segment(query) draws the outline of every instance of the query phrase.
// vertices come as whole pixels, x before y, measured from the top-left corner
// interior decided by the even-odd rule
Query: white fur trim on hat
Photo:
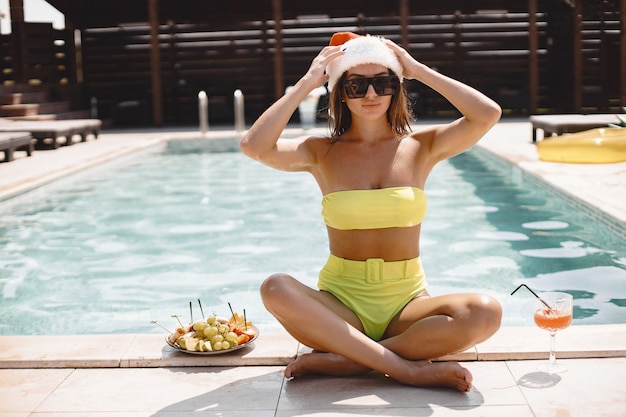
[[[342,45],[345,51],[344,55],[331,61],[327,66],[326,71],[329,76],[328,85],[328,90],[332,91],[336,83],[344,72],[355,66],[363,64],[377,64],[386,67],[395,73],[402,82],[403,75],[402,72],[403,68],[393,51],[386,45],[381,37],[367,35],[357,37],[349,40]]]

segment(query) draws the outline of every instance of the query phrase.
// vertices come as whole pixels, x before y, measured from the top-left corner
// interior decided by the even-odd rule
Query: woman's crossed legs
[[[455,362],[432,362],[428,360],[464,350],[489,338],[500,326],[501,308],[498,302],[490,297],[477,294],[457,294],[434,297],[422,295],[409,302],[402,311],[393,318],[380,342],[373,341],[363,333],[363,328],[358,317],[330,293],[313,289],[285,274],[274,274],[264,281],[261,287],[261,296],[266,307],[295,339],[314,349],[313,353],[301,355],[285,369],[285,377],[296,377],[309,373],[318,373],[330,375],[350,375],[376,370],[404,384],[419,386],[448,386],[467,392],[471,387],[472,377],[469,371]]]

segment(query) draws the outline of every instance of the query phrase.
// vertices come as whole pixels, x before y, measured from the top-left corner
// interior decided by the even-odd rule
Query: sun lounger
[[[27,152],[27,156],[31,156],[33,152],[34,148],[33,138],[29,132],[7,132],[3,133],[0,133],[0,152],[4,152],[4,158],[3,162],[11,162],[14,158],[14,152],[18,150],[24,150]]]
[[[529,119],[532,125],[532,140],[534,144],[537,139],[537,129],[543,130],[543,137],[553,136],[553,134],[560,135],[566,133],[574,133],[595,128],[606,127],[611,123],[618,124],[619,120],[615,114],[592,114],[588,115],[576,114],[562,114],[558,115],[532,115]]]
[[[73,135],[81,135],[81,142],[87,141],[87,137],[91,134],[96,140],[99,135],[101,130],[102,124],[101,120],[97,119],[73,119],[69,120],[58,120],[54,121],[60,125],[66,124],[70,126],[73,130]]]
[[[4,119],[0,121],[0,132],[21,131],[28,131],[37,141],[37,148],[51,147],[56,150],[60,145],[58,138],[65,138],[64,145],[68,146],[73,144],[73,137],[77,135],[81,136],[81,142],[85,142],[90,133],[97,139],[101,129],[101,121],[97,119],[50,120],[46,121],[13,121]]]

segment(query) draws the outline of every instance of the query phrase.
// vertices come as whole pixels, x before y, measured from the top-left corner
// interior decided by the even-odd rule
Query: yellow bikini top
[[[423,190],[415,187],[402,186],[379,189],[336,191],[323,196],[322,203],[322,215],[325,223],[330,227],[341,230],[368,229],[375,229],[397,227],[411,227],[420,224],[426,214],[427,206],[427,199]]]

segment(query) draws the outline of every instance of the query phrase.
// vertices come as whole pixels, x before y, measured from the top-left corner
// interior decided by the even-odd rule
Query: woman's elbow
[[[242,152],[243,153],[248,156],[251,156],[251,151],[249,143],[244,137],[240,142],[239,145],[239,147]]]
[[[500,119],[502,115],[502,110],[499,104],[492,100],[490,100],[485,111],[485,119],[491,122],[491,125],[495,125]]]
[[[244,137],[240,142],[239,146],[242,153],[251,158],[254,159],[258,160],[260,156],[260,152],[259,152],[258,148],[255,147]]]

